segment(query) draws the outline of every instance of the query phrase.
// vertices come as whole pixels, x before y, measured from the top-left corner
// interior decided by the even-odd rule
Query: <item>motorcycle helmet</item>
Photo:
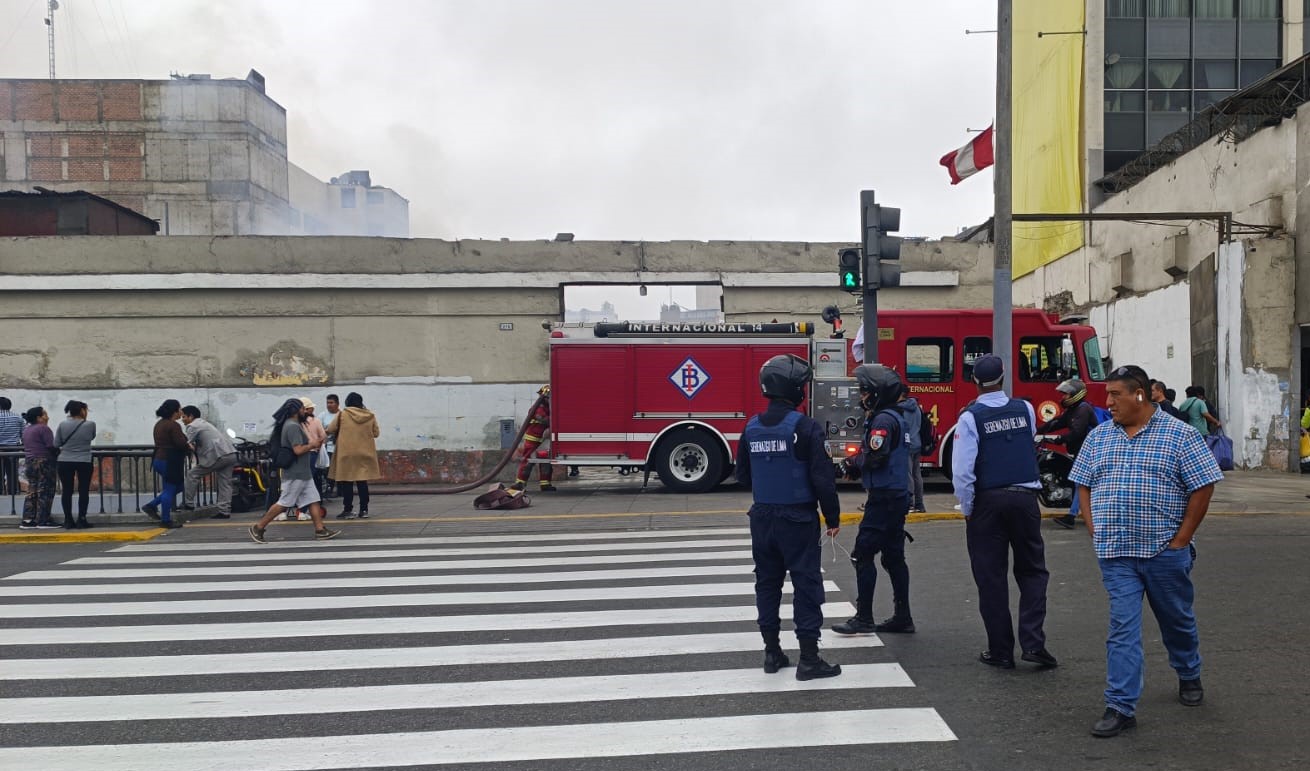
[[[775,356],[766,361],[760,371],[760,382],[763,395],[769,398],[779,399],[798,406],[805,398],[805,387],[811,376],[811,366],[798,356],[788,354]]]
[[[1065,396],[1061,400],[1062,405],[1067,408],[1075,405],[1079,402],[1086,398],[1087,393],[1085,384],[1077,378],[1071,378],[1062,382],[1057,386],[1056,390]]]
[[[875,412],[888,408],[896,404],[905,392],[905,386],[896,372],[880,364],[863,364],[855,369],[854,374],[867,408]]]
[[[550,392],[550,385],[543,385],[537,392],[539,396],[549,396]]]

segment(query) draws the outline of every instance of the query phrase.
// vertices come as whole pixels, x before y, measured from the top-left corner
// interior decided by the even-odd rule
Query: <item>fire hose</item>
[[[503,469],[513,460],[530,424],[531,419],[540,405],[550,397],[546,394],[541,394],[530,408],[525,419],[512,444],[504,456],[491,471],[474,481],[451,487],[421,486],[405,485],[403,489],[390,494],[436,495],[462,493],[476,489],[496,479]],[[374,490],[374,494],[386,494],[384,485]]]

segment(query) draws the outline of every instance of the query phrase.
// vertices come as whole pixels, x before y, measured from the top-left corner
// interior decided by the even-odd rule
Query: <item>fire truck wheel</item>
[[[656,470],[661,482],[672,491],[682,493],[699,493],[711,490],[723,480],[723,468],[725,464],[722,450],[714,439],[705,432],[690,428],[684,428],[672,432],[661,441],[657,451]]]

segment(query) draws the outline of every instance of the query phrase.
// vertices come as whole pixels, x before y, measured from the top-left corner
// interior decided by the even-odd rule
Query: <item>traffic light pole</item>
[[[878,253],[869,254],[870,250],[865,249],[863,256],[864,261],[863,288],[863,339],[864,351],[863,364],[878,363],[878,342],[877,305],[878,292],[877,285],[870,277],[879,275],[880,267],[880,257]],[[861,244],[867,244],[869,239],[868,235],[870,224],[867,219],[875,203],[875,192],[870,190],[860,191],[860,200]]]
[[[1013,395],[1012,264],[1012,87],[1012,0],[998,0],[996,105],[994,129],[995,148],[994,161],[994,265],[993,288],[993,352],[1001,358],[1005,374],[1005,393]]]

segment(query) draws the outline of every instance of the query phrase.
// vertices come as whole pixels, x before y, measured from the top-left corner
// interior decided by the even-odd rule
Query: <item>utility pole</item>
[[[994,264],[993,287],[993,352],[1001,358],[1005,373],[1005,393],[1013,395],[1012,266],[1012,91],[1013,87],[1012,54],[1013,31],[1012,22],[1012,0],[998,0],[996,103],[994,130],[995,147],[994,166]]]
[[[47,4],[48,12],[45,20],[48,30],[48,49],[49,79],[53,80],[56,79],[56,60],[54,12],[59,8],[58,0],[47,0]]]
[[[862,327],[864,331],[863,340],[864,351],[863,364],[877,363],[879,338],[877,320],[878,300],[878,286],[874,271],[879,271],[879,263],[876,255],[869,259],[870,255],[862,247],[862,255],[865,261],[864,268],[863,316]],[[875,191],[861,191],[860,196],[861,226],[861,243],[865,244],[868,240],[869,224],[868,220],[870,211],[875,204]]]

